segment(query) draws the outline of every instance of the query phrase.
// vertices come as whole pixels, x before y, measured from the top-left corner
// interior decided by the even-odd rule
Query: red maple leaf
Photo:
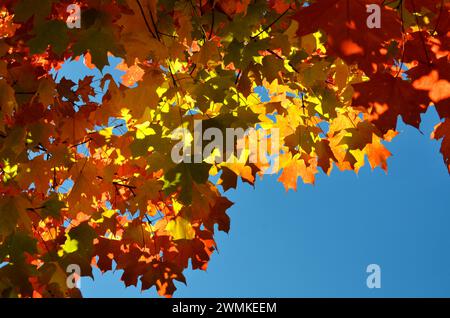
[[[391,129],[396,129],[397,118],[400,114],[404,122],[417,128],[419,128],[421,120],[420,114],[425,112],[429,103],[429,100],[426,91],[415,90],[411,83],[400,78],[387,73],[376,73],[369,81],[352,85],[355,91],[352,102],[352,106],[365,108],[369,113],[369,119],[384,133]]]

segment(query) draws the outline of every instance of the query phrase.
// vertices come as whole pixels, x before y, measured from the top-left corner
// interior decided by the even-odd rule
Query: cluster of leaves
[[[92,276],[92,265],[104,272],[115,268],[123,270],[122,279],[127,287],[142,282],[142,290],[155,286],[161,295],[171,296],[175,289],[174,280],[186,282],[182,271],[190,265],[195,269],[206,269],[210,256],[215,249],[214,231],[229,231],[230,221],[225,211],[233,204],[218,191],[236,187],[238,179],[251,184],[268,168],[268,162],[246,163],[173,163],[170,153],[174,143],[171,133],[177,126],[193,130],[193,120],[203,120],[205,127],[279,128],[283,151],[278,158],[279,178],[287,190],[296,188],[298,176],[306,183],[313,183],[319,168],[329,175],[332,168],[358,171],[367,159],[371,167],[387,168],[386,160],[391,154],[382,143],[395,137],[398,118],[419,129],[421,114],[435,106],[443,122],[437,125],[432,138],[443,139],[441,151],[450,171],[450,125],[449,2],[441,0],[318,0],[314,1],[260,0],[149,0],[79,0],[82,11],[81,29],[69,29],[66,25],[68,0],[8,0],[3,0],[0,9],[0,233],[0,294],[5,297],[79,297],[79,290],[67,288],[65,270],[69,264],[79,264],[83,276]],[[56,82],[54,75],[68,58],[83,58],[86,65],[101,70],[108,64],[108,54],[123,58],[120,68],[126,72],[119,85],[105,72],[97,84],[91,76],[76,83],[66,78]],[[366,5],[375,3],[381,7],[381,28],[368,29]],[[261,86],[267,90],[267,100],[262,101],[254,89]],[[94,100],[99,87],[103,93],[101,102]],[[212,182],[210,176],[217,176],[218,182]],[[63,190],[72,181],[72,188]]]

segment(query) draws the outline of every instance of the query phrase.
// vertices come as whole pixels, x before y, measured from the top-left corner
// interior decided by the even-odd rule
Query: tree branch
[[[154,33],[153,33],[145,15],[143,8],[139,0],[136,0],[136,1],[138,5],[142,16],[145,22],[147,29],[151,34],[155,39],[156,37]]]
[[[256,35],[251,37],[252,40],[256,40],[260,35],[266,31],[277,22],[292,8],[290,7],[289,7],[278,17],[271,23],[262,30]]]

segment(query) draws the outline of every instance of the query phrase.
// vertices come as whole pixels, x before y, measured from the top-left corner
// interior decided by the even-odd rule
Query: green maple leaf
[[[54,0],[39,0],[39,4],[37,6],[36,0],[23,0],[18,2],[14,9],[14,20],[17,22],[25,22],[34,15],[35,18],[35,23],[38,23],[50,14],[52,6]]]
[[[64,202],[60,201],[57,194],[52,194],[49,200],[44,203],[44,206],[41,213],[43,217],[51,216],[55,218],[59,218],[61,209],[65,207],[66,206]]]
[[[192,201],[192,183],[195,182],[199,184],[207,182],[209,175],[209,171],[212,165],[202,162],[204,163],[180,163],[174,168],[168,171],[164,177],[164,183],[163,190],[167,194],[173,193],[179,189],[180,191],[180,201],[184,204],[189,205]]]
[[[49,45],[55,54],[61,55],[66,49],[69,41],[68,30],[66,25],[64,22],[56,20],[50,20],[38,26],[36,30],[36,36],[29,41],[28,42],[29,47],[32,54],[42,53],[46,51],[46,50]]]
[[[81,55],[89,51],[92,57],[92,62],[101,70],[104,66],[108,64],[108,52],[109,52],[115,55],[121,55],[124,53],[123,48],[116,44],[117,42],[115,37],[111,30],[106,28],[99,28],[94,26],[86,30],[83,30],[79,36],[78,40],[73,46],[72,50],[75,55]]]

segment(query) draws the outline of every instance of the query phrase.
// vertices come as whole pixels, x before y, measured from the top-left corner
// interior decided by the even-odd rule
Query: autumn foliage
[[[68,1],[36,0],[2,0],[0,6],[0,265],[0,295],[4,297],[77,297],[81,292],[66,285],[67,265],[79,264],[82,276],[92,276],[93,265],[105,272],[115,267],[123,271],[122,279],[127,287],[142,282],[142,290],[156,286],[160,295],[171,296],[176,288],[173,281],[186,282],[182,271],[188,267],[205,270],[215,247],[214,232],[230,230],[230,220],[226,213],[232,204],[224,195],[229,188],[236,188],[239,179],[253,185],[271,166],[265,159],[255,163],[217,163],[205,160],[201,163],[174,163],[170,154],[175,142],[170,133],[179,126],[192,130],[194,119],[223,130],[229,127],[279,129],[282,148],[278,163],[279,180],[287,190],[296,189],[299,176],[306,183],[314,183],[315,175],[321,171],[327,174],[333,169],[358,171],[367,161],[371,168],[387,169],[387,160],[391,154],[384,146],[397,135],[397,120],[419,128],[422,114],[434,106],[441,119],[431,137],[442,141],[441,152],[450,171],[450,3],[446,0],[318,0],[314,1],[250,0],[153,0],[77,1],[82,10],[81,29],[66,27]],[[66,59],[81,59],[88,67],[102,70],[110,55],[123,58],[119,68],[126,73],[119,83],[106,71],[98,80],[89,75],[76,83],[69,78],[54,79]],[[381,9],[381,28],[367,28],[368,4],[378,4]],[[255,87],[265,87],[268,95],[263,101],[255,91]]]

